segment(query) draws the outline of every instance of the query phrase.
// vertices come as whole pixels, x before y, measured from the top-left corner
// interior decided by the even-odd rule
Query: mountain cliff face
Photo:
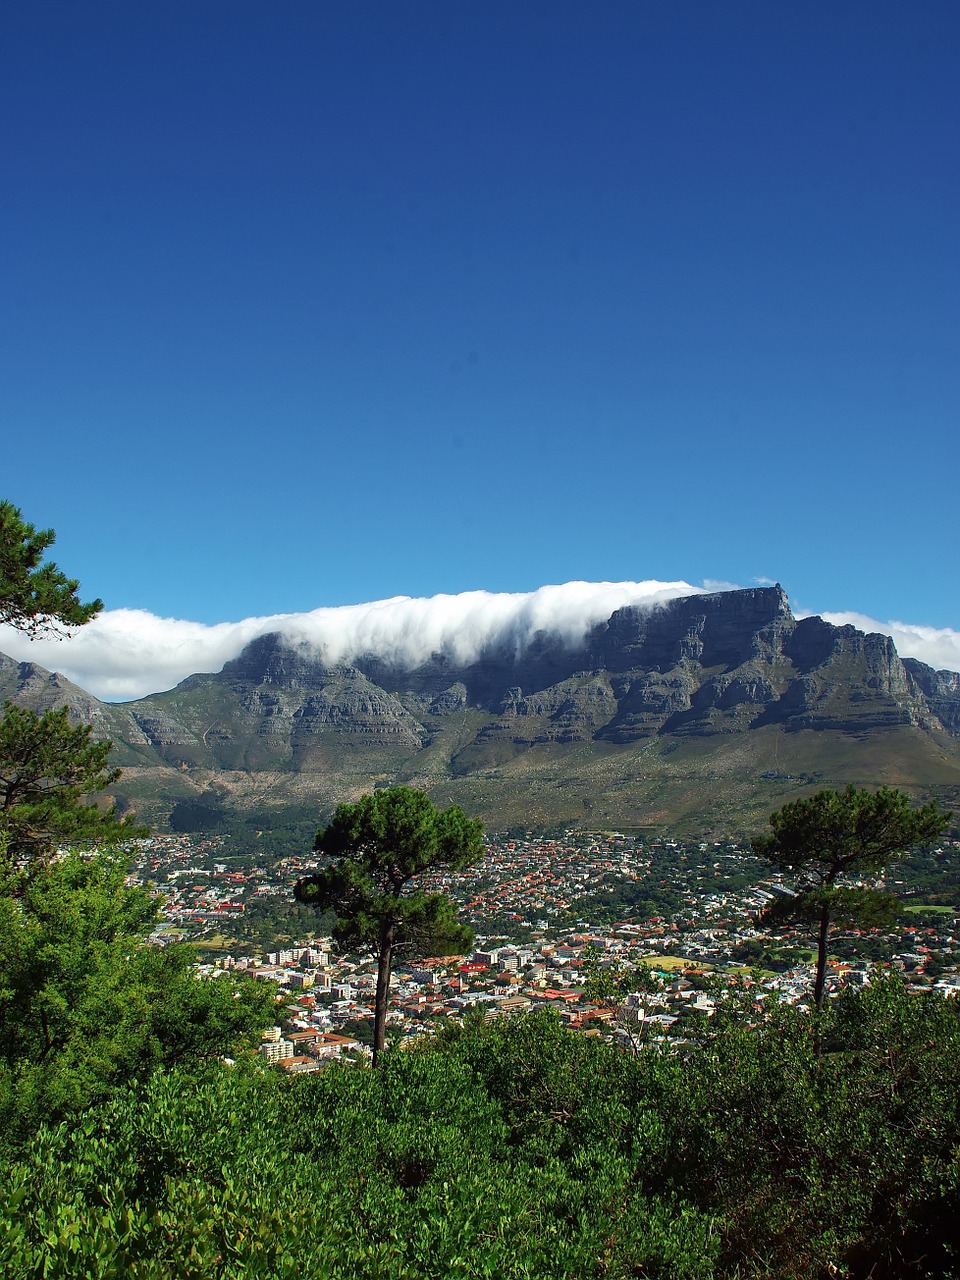
[[[915,686],[923,696],[931,711],[954,736],[960,738],[960,674],[945,670],[938,671],[915,659],[904,659],[903,665]]]
[[[664,734],[702,736],[740,732],[774,723],[787,729],[826,728],[852,733],[892,725],[931,725],[938,719],[917,680],[911,677],[888,637],[830,625],[817,617],[796,621],[779,586],[677,599],[652,610],[623,608],[588,633],[581,649],[566,650],[547,636],[523,656],[493,651],[468,668],[454,671],[440,659],[414,672],[392,671],[375,662],[366,668],[381,685],[399,694],[441,694],[441,686],[452,680],[465,689],[467,702],[498,717],[482,731],[486,738],[505,732],[525,742],[598,739],[624,743]],[[938,705],[947,712],[950,696],[945,692]]]
[[[424,729],[396,697],[371,682],[359,669],[343,666],[330,667],[308,652],[288,648],[279,636],[271,635],[253,641],[236,660],[227,663],[219,674],[191,676],[171,692],[126,705],[133,720],[166,762],[236,769],[303,766],[321,741],[332,740],[344,751],[391,749],[419,750]]]
[[[48,710],[67,706],[73,721],[93,725],[95,737],[120,739],[131,748],[145,748],[150,760],[149,741],[139,729],[133,717],[122,708],[103,703],[59,673],[49,671],[32,662],[18,662],[0,652],[0,701],[10,700],[40,714]]]
[[[415,670],[399,669],[372,655],[339,666],[276,635],[261,637],[217,674],[192,676],[170,692],[122,705],[106,705],[40,667],[0,659],[0,693],[38,709],[63,704],[117,744],[117,757],[141,788],[153,769],[157,804],[167,775],[170,795],[217,783],[248,804],[255,778],[271,777],[272,803],[324,803],[388,781],[412,781],[494,817],[498,802],[530,821],[582,817],[607,795],[610,820],[642,820],[652,801],[686,788],[693,806],[712,778],[714,809],[721,793],[754,795],[769,810],[770,780],[780,780],[783,794],[842,769],[839,781],[892,782],[945,788],[960,787],[960,676],[900,659],[890,638],[792,615],[780,587],[685,597],[651,609],[622,608],[570,648],[554,635],[539,634],[524,651],[493,646],[463,668],[438,654]]]

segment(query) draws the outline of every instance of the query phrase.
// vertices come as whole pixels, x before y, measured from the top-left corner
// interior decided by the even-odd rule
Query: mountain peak
[[[761,816],[812,784],[940,786],[947,804],[960,784],[960,678],[900,659],[890,639],[812,617],[795,620],[782,587],[775,585],[620,607],[577,640],[547,625],[463,648],[474,656],[457,661],[457,645],[412,664],[368,654],[337,666],[304,641],[275,632],[256,638],[218,673],[191,676],[172,691],[115,707],[87,704],[43,670],[0,661],[0,685],[13,699],[58,699],[116,741],[119,764],[140,766],[124,790],[168,788],[174,797],[216,783],[229,789],[237,807],[264,805],[326,806],[386,782],[407,782],[433,791],[442,802],[456,801],[498,823],[554,824],[584,818],[627,824],[684,816],[703,830],[739,811]],[[138,794],[140,812],[154,821]]]

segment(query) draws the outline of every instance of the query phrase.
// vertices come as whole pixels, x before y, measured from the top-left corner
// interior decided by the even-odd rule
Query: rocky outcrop
[[[420,749],[426,730],[396,696],[376,686],[357,668],[327,665],[308,648],[291,646],[276,635],[267,635],[251,643],[236,660],[227,663],[219,674],[191,676],[170,692],[129,704],[134,716],[167,762],[245,769],[255,761],[259,767],[305,768],[330,738],[332,750],[374,750],[383,745],[411,753]]]
[[[32,662],[19,662],[0,653],[0,702],[7,699],[40,714],[52,709],[66,707],[74,723],[92,724],[95,737],[112,739],[115,743],[150,750],[151,740],[140,728],[131,714],[110,704],[105,704],[57,672],[52,672]],[[117,758],[123,757],[123,751],[118,749]]]
[[[430,714],[437,716],[453,714],[464,711],[468,705],[468,693],[465,685],[457,681],[447,689],[435,696],[430,702],[428,708]]]
[[[55,673],[0,657],[0,692],[38,710],[60,704],[117,744],[117,762],[174,766],[181,771],[260,771],[364,780],[419,776],[459,778],[508,764],[529,750],[561,761],[569,749],[583,765],[633,743],[675,745],[697,738],[736,742],[772,725],[787,735],[812,730],[856,742],[897,729],[936,737],[937,760],[954,751],[948,735],[960,738],[960,675],[901,660],[890,638],[828,623],[818,617],[794,619],[783,591],[778,586],[687,597],[649,609],[624,608],[588,632],[580,644],[566,645],[558,635],[541,634],[522,652],[493,645],[464,667],[439,654],[414,670],[402,670],[370,655],[348,666],[328,664],[317,652],[274,635],[258,638],[219,673],[191,676],[172,691],[120,706],[102,704]]]
[[[478,663],[454,673],[444,664],[443,679],[456,674],[474,704],[497,717],[480,731],[484,740],[507,736],[517,744],[596,739],[620,743],[666,734],[703,736],[741,732],[775,722],[789,729],[826,728],[851,734],[891,725],[928,723],[932,713],[887,636],[862,634],[851,627],[835,627],[816,617],[795,621],[781,587],[680,598],[653,609],[623,608],[587,634],[582,649],[566,650],[555,637],[543,636],[527,654],[486,653]],[[440,673],[439,659],[413,675],[426,684]],[[390,680],[390,673],[379,668],[378,678]]]
[[[903,660],[903,665],[916,691],[925,701],[927,705],[943,726],[954,736],[960,738],[960,673],[944,670],[937,670],[915,659],[908,658]]]
[[[737,667],[764,643],[776,650],[778,637],[795,626],[784,591],[778,586],[679,598],[650,609],[630,607],[616,611],[607,622],[594,627],[585,639],[586,667],[614,672],[636,670],[667,672],[683,661],[694,662],[704,669]]]
[[[513,686],[506,691],[495,722],[483,728],[479,735],[482,740],[506,734],[517,745],[532,745],[537,743],[585,741],[594,736],[595,732],[607,723],[616,710],[616,698],[604,673],[588,673],[572,677],[546,689],[525,696],[520,686]]]

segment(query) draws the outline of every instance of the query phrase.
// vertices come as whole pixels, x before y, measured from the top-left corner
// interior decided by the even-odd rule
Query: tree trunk
[[[822,1010],[825,994],[825,982],[827,962],[827,940],[830,922],[830,911],[828,906],[825,902],[821,909],[818,939],[818,953],[815,986],[815,1004],[818,1011]]]
[[[385,1031],[394,935],[394,927],[392,922],[381,927],[375,1007],[373,1057],[372,1066],[377,1067],[379,1057],[385,1046]]]

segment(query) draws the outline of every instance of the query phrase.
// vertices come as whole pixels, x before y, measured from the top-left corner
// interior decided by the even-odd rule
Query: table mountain
[[[960,676],[900,658],[891,639],[813,617],[796,620],[779,586],[686,597],[651,608],[621,608],[572,648],[555,635],[539,633],[525,649],[493,645],[462,667],[440,653],[412,671],[367,654],[348,665],[329,664],[319,652],[275,634],[258,638],[218,673],[192,675],[173,690],[125,704],[102,704],[64,679],[32,665],[0,661],[0,691],[28,706],[65,705],[115,742],[127,790],[149,819],[161,823],[177,800],[215,790],[229,808],[267,816],[272,809],[304,807],[315,813],[373,786],[403,781],[428,788],[441,803],[456,799],[494,824],[578,822],[719,830],[758,823],[785,798],[811,786],[892,783],[951,802],[960,792]]]

